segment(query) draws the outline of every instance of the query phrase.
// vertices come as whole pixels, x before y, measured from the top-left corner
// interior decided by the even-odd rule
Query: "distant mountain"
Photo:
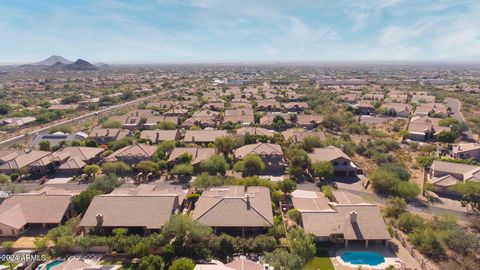
[[[85,70],[96,70],[97,68],[97,67],[84,60],[80,59],[78,59],[73,63],[66,65],[65,64],[65,69],[70,70],[84,71]]]
[[[57,55],[53,55],[42,61],[31,64],[34,65],[40,65],[51,66],[57,63],[61,63],[66,65],[71,63],[73,62],[69,60]]]

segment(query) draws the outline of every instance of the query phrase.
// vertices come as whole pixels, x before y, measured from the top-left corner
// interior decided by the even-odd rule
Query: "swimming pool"
[[[49,263],[47,263],[46,268],[46,270],[48,270],[53,267],[57,265],[62,263],[64,261],[58,260],[54,260],[56,261],[53,261]]]
[[[385,262],[385,260],[384,256],[379,253],[371,251],[346,251],[341,254],[340,257],[344,262],[349,263],[355,265],[366,265],[375,266]]]

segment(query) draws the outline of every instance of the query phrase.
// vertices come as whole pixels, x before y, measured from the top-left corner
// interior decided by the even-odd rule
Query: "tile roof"
[[[284,154],[282,149],[280,145],[276,144],[258,142],[260,143],[252,144],[248,144],[241,147],[235,150],[234,154],[235,158],[239,159],[243,159],[246,155],[253,153],[253,154],[262,155],[278,155],[283,156]]]
[[[213,188],[203,192],[196,204],[195,208],[192,215],[194,219],[208,226],[217,227],[268,227],[273,225],[273,215],[269,189],[265,187],[254,186],[248,187],[245,193],[245,186],[231,186],[220,188]]]
[[[93,227],[97,226],[97,215],[103,215],[103,222],[101,226],[106,227],[144,227],[150,229],[160,229],[167,220],[174,214],[178,207],[180,202],[180,196],[184,197],[185,191],[181,190],[169,190],[163,191],[155,189],[153,185],[141,185],[140,187],[133,189],[122,188],[115,190],[110,194],[95,196],[80,223],[80,226],[87,227]]]

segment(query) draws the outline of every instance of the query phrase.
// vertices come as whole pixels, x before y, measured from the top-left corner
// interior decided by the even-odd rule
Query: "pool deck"
[[[335,267],[338,265],[345,266],[349,269],[358,269],[359,265],[363,269],[384,269],[392,264],[394,267],[399,259],[392,253],[388,249],[379,247],[380,248],[374,248],[376,247],[366,249],[364,248],[358,248],[352,247],[338,250],[335,255],[334,259],[333,259]],[[366,264],[358,265],[360,264],[353,264],[343,261],[340,255],[345,252],[350,252],[348,251],[369,252],[375,252],[381,254],[384,258],[385,262],[374,266]]]
[[[396,265],[395,260],[400,259],[405,265],[407,267],[411,269],[422,269],[420,265],[409,253],[403,246],[396,242],[396,239],[392,239],[391,242],[397,247],[395,252],[393,252],[389,249],[382,246],[371,246],[365,249],[364,245],[353,245],[348,248],[339,247],[335,248],[329,248],[328,251],[333,264],[336,270],[347,270],[358,269],[358,265],[346,265],[341,261],[337,260],[337,252],[342,251],[374,251],[379,253],[385,256],[386,263],[391,262],[395,267]],[[390,264],[386,264],[383,268],[379,267],[372,267],[367,265],[363,266],[362,264],[362,269],[383,269]]]

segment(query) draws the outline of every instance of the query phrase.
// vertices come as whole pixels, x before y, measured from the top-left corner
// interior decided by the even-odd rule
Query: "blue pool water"
[[[56,260],[51,262],[46,265],[46,269],[48,270],[53,267],[63,262],[64,261]]]
[[[366,251],[349,251],[341,254],[340,256],[343,261],[346,262],[356,265],[366,265],[375,266],[385,262],[384,256],[376,252]]]

